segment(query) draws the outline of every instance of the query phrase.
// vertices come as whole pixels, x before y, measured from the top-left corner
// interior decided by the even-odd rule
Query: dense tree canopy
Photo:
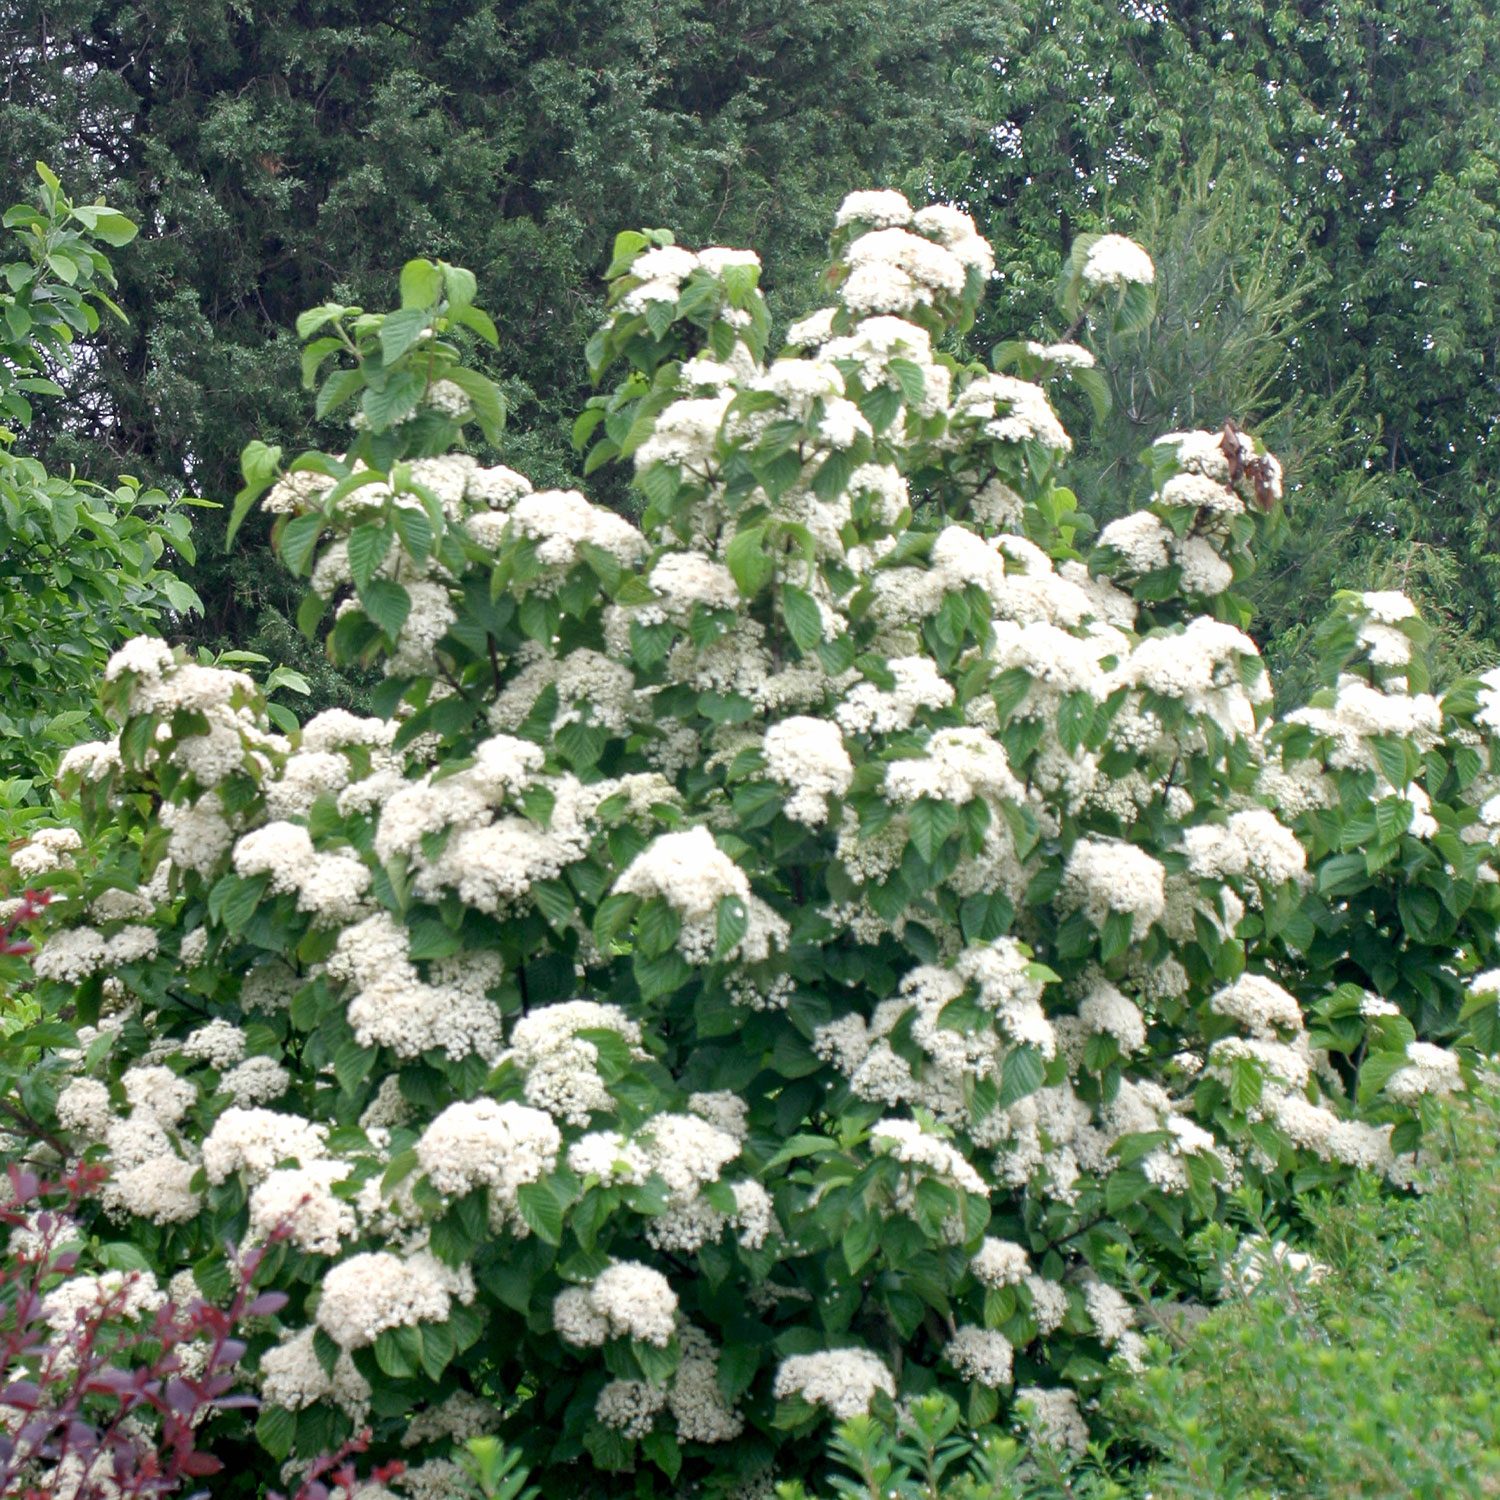
[[[102,181],[145,231],[119,273],[129,328],[111,332],[87,401],[48,427],[49,446],[94,474],[124,469],[221,499],[238,488],[239,451],[255,432],[304,433],[308,415],[297,397],[293,318],[331,295],[376,306],[393,296],[396,269],[414,247],[471,265],[492,296],[502,339],[493,366],[534,437],[506,456],[554,479],[569,459],[565,422],[582,399],[573,355],[596,320],[609,238],[621,223],[673,223],[682,233],[763,247],[771,296],[821,260],[827,215],[851,181],[873,181],[950,153],[977,130],[948,77],[996,37],[987,4],[898,0],[645,0],[374,4],[345,0],[284,0],[252,8],[174,0],[20,2],[0,6],[0,41],[8,56],[26,56],[0,108],[0,149],[12,163],[47,158],[80,187]],[[210,639],[245,641],[248,623],[285,604],[285,590],[252,564],[199,576]],[[290,631],[269,642],[292,651]]]
[[[1490,436],[1496,420],[1496,270],[1499,266],[1500,18],[1479,0],[1353,0],[1335,7],[1309,0],[1153,5],[1094,0],[1041,0],[1004,13],[1006,34],[990,77],[986,114],[997,123],[986,150],[956,164],[943,189],[963,197],[1008,257],[1001,270],[1029,291],[1034,317],[1048,310],[1050,281],[1073,233],[1112,222],[1149,244],[1170,283],[1174,269],[1201,284],[1222,273],[1219,313],[1239,305],[1257,277],[1260,297],[1295,293],[1295,338],[1282,342],[1290,311],[1247,325],[1260,347],[1211,358],[1222,324],[1194,322],[1197,359],[1161,364],[1159,325],[1156,347],[1130,362],[1133,395],[1145,363],[1153,370],[1151,399],[1122,401],[1100,470],[1113,475],[1109,459],[1138,450],[1159,427],[1164,407],[1173,421],[1285,418],[1274,438],[1291,471],[1293,540],[1273,561],[1260,593],[1264,636],[1281,637],[1279,657],[1296,652],[1307,601],[1334,583],[1409,586],[1439,610],[1449,651],[1472,662],[1496,631],[1497,478]],[[1204,161],[1216,162],[1217,211],[1201,180]],[[1177,210],[1196,201],[1197,211],[1158,238]]]
[[[41,447],[109,480],[121,468],[222,499],[238,485],[237,454],[258,425],[299,432],[306,420],[291,399],[289,320],[327,296],[378,304],[412,245],[474,266],[494,303],[502,341],[492,364],[529,432],[505,456],[554,481],[570,466],[562,418],[582,396],[566,357],[596,315],[608,225],[671,222],[687,237],[762,246],[770,311],[815,261],[832,195],[851,181],[893,180],[965,204],[996,243],[1020,325],[980,329],[997,339],[1036,332],[1073,234],[1114,224],[1148,243],[1162,270],[1162,323],[1114,352],[1115,415],[1079,468],[1106,513],[1141,497],[1134,455],[1165,420],[1263,426],[1290,466],[1293,526],[1258,585],[1262,638],[1278,671],[1307,677],[1306,597],[1337,585],[1404,585],[1435,610],[1442,659],[1472,664],[1495,633],[1497,482],[1487,440],[1494,419],[1498,20],[1480,0],[1356,0],[1335,10],[1311,0],[1159,6],[1088,0],[701,3],[371,5],[332,0],[255,7],[14,0],[0,9],[0,40],[25,58],[0,106],[0,143],[12,164],[45,156],[85,182],[103,177],[147,231],[120,269],[129,330],[111,332],[88,401],[68,415],[43,413]],[[299,656],[282,589],[255,567],[214,562],[194,575],[207,602],[206,638],[243,642],[251,620],[274,655]],[[347,695],[345,680],[324,674],[323,695]]]

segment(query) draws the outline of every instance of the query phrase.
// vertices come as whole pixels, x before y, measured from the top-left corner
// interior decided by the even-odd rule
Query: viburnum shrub
[[[1274,1204],[1359,1168],[1408,1182],[1429,1103],[1462,1083],[1454,1035],[1468,990],[1493,1003],[1499,779],[1500,676],[1430,696],[1412,606],[1382,593],[1333,600],[1327,692],[1279,722],[1236,587],[1281,499],[1277,463],[1240,431],[1171,433],[1149,449],[1151,502],[1098,534],[1061,481],[1071,443],[1048,395],[1100,394],[1077,343],[1001,345],[996,373],[957,354],[994,258],[960,211],[858,192],[837,216],[826,306],[792,327],[775,359],[752,252],[678,247],[664,232],[621,235],[589,368],[600,387],[575,430],[586,472],[617,464],[641,493],[640,523],[460,451],[471,422],[499,437],[499,395],[464,362],[464,339],[493,335],[465,271],[412,261],[395,313],[328,305],[302,320],[320,414],[355,413],[345,454],[251,448],[236,517],[263,503],[283,562],[312,581],[301,622],[339,662],[383,671],[368,719],[335,709],[282,734],[251,680],[138,638],[111,659],[101,693],[119,734],[70,753],[62,777],[79,825],[24,846],[27,879],[52,891],[33,964],[42,1023],[6,1044],[17,1124],[110,1166],[97,1213],[165,1279],[190,1271],[208,1296],[227,1291],[225,1249],[288,1226],[263,1263],[290,1302],[245,1354],[265,1404],[254,1427],[269,1464],[305,1462],[368,1422],[376,1457],[408,1460],[389,1491],[428,1500],[456,1483],[455,1450],[480,1433],[518,1445],[545,1495],[756,1494],[818,1462],[829,1423],[919,1392],[951,1395],[973,1427],[1027,1415],[1044,1441],[1077,1447],[1108,1361],[1140,1357],[1119,1253],[1190,1296],[1199,1280],[1185,1241],[1246,1185]],[[1079,240],[1059,296],[1071,332],[1149,314],[1150,260],[1126,239]]]

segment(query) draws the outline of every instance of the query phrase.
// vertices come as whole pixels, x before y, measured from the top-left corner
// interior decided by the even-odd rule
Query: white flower
[[[525,1095],[532,1104],[574,1125],[586,1125],[592,1112],[613,1110],[614,1104],[597,1070],[598,1048],[593,1042],[575,1035],[581,1030],[606,1030],[615,1032],[632,1048],[640,1047],[641,1029],[616,1006],[589,1001],[571,1001],[540,1008],[519,1020],[511,1037],[511,1055],[526,1074]]]
[[[987,1185],[958,1149],[949,1142],[924,1132],[917,1122],[898,1118],[878,1121],[871,1129],[871,1144],[876,1151],[893,1156],[904,1164],[916,1166],[943,1178],[964,1191],[982,1196],[987,1195]]]
[[[1398,591],[1365,591],[1361,597],[1364,608],[1371,618],[1379,624],[1394,625],[1405,619],[1414,618],[1417,614],[1417,607],[1405,594]]]
[[[1011,443],[1032,442],[1045,449],[1060,453],[1071,451],[1072,441],[1053,410],[1045,392],[1037,385],[1004,374],[987,374],[974,379],[958,396],[954,404],[954,419],[966,418],[981,421],[983,433],[992,438]]]
[[[1092,287],[1120,287],[1131,284],[1152,285],[1155,279],[1154,265],[1145,251],[1132,240],[1117,234],[1106,234],[1091,245],[1085,257],[1081,272],[1084,283]]]
[[[1079,1017],[1091,1031],[1114,1036],[1122,1053],[1127,1055],[1141,1050],[1146,1044],[1146,1024],[1139,1008],[1108,981],[1100,980],[1079,1007]]]
[[[1024,1247],[1013,1242],[986,1236],[969,1264],[971,1272],[985,1287],[994,1288],[1021,1284],[1031,1272],[1029,1257]]]
[[[332,1267],[323,1278],[317,1313],[317,1325],[344,1350],[371,1344],[386,1329],[425,1322],[446,1322],[454,1296],[466,1303],[475,1295],[472,1277],[466,1269],[454,1272],[425,1251],[405,1259],[385,1251],[358,1254]]]
[[[962,727],[938,730],[930,737],[923,756],[889,762],[883,783],[886,799],[907,806],[924,797],[957,805],[979,798],[1025,800],[1025,790],[1012,774],[1003,747],[986,732],[977,728]]]
[[[282,1096],[290,1085],[291,1075],[270,1056],[256,1056],[247,1059],[225,1073],[220,1080],[220,1088],[231,1096],[237,1105],[250,1106],[266,1103]]]
[[[599,1274],[590,1287],[570,1287],[555,1298],[553,1316],[559,1336],[578,1347],[596,1346],[613,1337],[626,1337],[664,1348],[673,1336],[678,1300],[666,1278],[651,1268],[634,1261],[616,1261]]]
[[[1399,1103],[1411,1105],[1424,1095],[1442,1096],[1463,1088],[1458,1055],[1440,1047],[1414,1040],[1406,1046],[1407,1065],[1390,1076],[1384,1086],[1384,1092]]]
[[[149,1219],[159,1225],[189,1222],[202,1212],[202,1198],[189,1186],[197,1170],[194,1164],[169,1153],[164,1153],[116,1171],[102,1191],[101,1200],[106,1210],[114,1214],[128,1213]]]
[[[81,1077],[72,1080],[58,1095],[55,1110],[59,1125],[64,1129],[97,1139],[103,1137],[111,1118],[109,1090],[104,1083],[93,1078]]]
[[[537,1181],[555,1168],[562,1139],[550,1115],[513,1101],[498,1102],[484,1097],[450,1105],[440,1112],[423,1133],[415,1146],[418,1164],[441,1194],[459,1196],[481,1185],[491,1189],[492,1211],[524,1231],[518,1205],[519,1188]]]
[[[893,190],[864,190],[852,192],[846,196],[835,216],[835,228],[841,228],[851,223],[859,223],[881,228],[904,225],[912,221],[913,214],[911,205],[903,195]]]
[[[371,1388],[357,1370],[347,1350],[342,1350],[331,1376],[324,1371],[314,1349],[315,1328],[309,1326],[262,1353],[259,1368],[262,1398],[268,1403],[295,1412],[325,1401],[331,1401],[361,1422],[369,1410]]]
[[[117,1317],[137,1319],[164,1306],[166,1300],[152,1272],[111,1270],[97,1275],[79,1275],[48,1291],[41,1304],[41,1316],[55,1333],[66,1334],[82,1319],[86,1321],[102,1317],[107,1308]]]
[[[595,1416],[603,1426],[619,1430],[628,1439],[634,1440],[645,1436],[653,1427],[656,1415],[667,1405],[667,1390],[641,1381],[614,1379],[601,1389],[595,1401]]]
[[[1139,511],[1111,522],[1099,533],[1099,545],[1116,551],[1132,573],[1145,574],[1167,566],[1172,540],[1172,532],[1152,511]]]
[[[685,398],[672,402],[657,415],[653,431],[634,452],[633,459],[636,471],[642,471],[657,463],[673,464],[688,470],[705,471],[712,461],[721,428],[734,391],[724,390],[714,396]]]
[[[661,897],[687,918],[705,918],[714,914],[724,897],[750,898],[749,882],[743,871],[719,849],[708,829],[700,824],[679,832],[663,834],[637,856],[614,883],[616,893],[633,894],[644,898]]]
[[[798,1394],[805,1402],[826,1407],[835,1418],[842,1420],[866,1413],[876,1390],[895,1398],[895,1383],[889,1370],[877,1356],[865,1349],[845,1348],[783,1358],[777,1372],[772,1392],[779,1400]]]
[[[1044,345],[1036,341],[1027,340],[1026,351],[1034,357],[1045,360],[1064,369],[1089,369],[1095,366],[1096,360],[1092,352],[1074,343],[1059,343]]]
[[[1272,980],[1262,975],[1246,972],[1210,997],[1212,1011],[1238,1021],[1253,1037],[1276,1041],[1279,1031],[1301,1032],[1303,1025],[1302,1011],[1294,997]]]
[[[580,492],[552,490],[529,493],[516,500],[510,512],[512,528],[520,535],[537,539],[536,558],[551,570],[550,576],[556,580],[580,558],[579,544],[587,542],[613,555],[621,564],[633,565],[646,550],[646,542],[640,531],[613,511],[591,504]]]
[[[763,743],[768,775],[794,790],[784,807],[787,817],[810,826],[819,826],[828,820],[828,797],[842,797],[853,781],[854,769],[838,725],[828,720],[795,715],[767,729]]]
[[[203,1143],[203,1167],[210,1183],[219,1184],[241,1168],[254,1178],[262,1178],[287,1159],[297,1159],[304,1167],[325,1156],[327,1127],[292,1115],[276,1113],[265,1109],[232,1106],[221,1114]]]
[[[1077,841],[1067,860],[1059,900],[1066,909],[1083,908],[1094,927],[1102,929],[1110,912],[1130,913],[1134,919],[1134,934],[1141,938],[1146,928],[1163,917],[1166,907],[1164,890],[1165,872],[1161,864],[1139,848],[1119,841],[1088,837]]]
[[[181,1045],[184,1056],[205,1062],[218,1071],[224,1072],[243,1059],[246,1045],[245,1033],[241,1028],[222,1018],[216,1018],[191,1033]]]
[[[944,1349],[944,1356],[961,1377],[993,1389],[1012,1383],[1013,1349],[1008,1339],[997,1331],[970,1326],[959,1328]]]
[[[1076,1393],[1065,1387],[1050,1388],[1026,1387],[1015,1390],[1017,1405],[1029,1411],[1028,1424],[1035,1440],[1048,1447],[1080,1457],[1087,1451],[1088,1430],[1080,1412]]]
[[[1107,1346],[1117,1344],[1134,1323],[1134,1314],[1127,1300],[1117,1289],[1103,1281],[1091,1280],[1084,1287],[1085,1304],[1100,1341]]]
[[[313,1161],[307,1167],[274,1170],[252,1189],[249,1201],[249,1231],[255,1239],[266,1239],[278,1229],[288,1233],[292,1243],[310,1253],[336,1256],[345,1240],[356,1234],[357,1222],[352,1204],[334,1194],[332,1186],[347,1177],[352,1167],[345,1161],[323,1160]]]

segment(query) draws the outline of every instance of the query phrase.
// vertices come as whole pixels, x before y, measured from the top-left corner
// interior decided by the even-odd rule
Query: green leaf
[[[927,863],[932,864],[946,840],[957,830],[959,823],[959,812],[952,804],[925,797],[914,804],[908,816],[911,842]]]
[[[642,1452],[667,1475],[669,1481],[675,1481],[682,1465],[682,1453],[677,1439],[667,1432],[652,1430],[641,1439]]]
[[[1128,950],[1131,944],[1134,914],[1130,912],[1111,911],[1107,916],[1100,939],[1100,952],[1102,961],[1106,963]]]
[[[887,368],[896,379],[900,388],[902,397],[908,406],[918,406],[926,399],[926,385],[924,373],[919,365],[912,361],[902,358],[892,358],[888,363]]]
[[[463,367],[456,366],[448,368],[444,378],[464,391],[487,439],[492,442],[499,442],[504,430],[507,409],[504,396],[496,384],[480,372]]]
[[[740,592],[747,599],[755,597],[770,579],[774,571],[774,560],[764,550],[765,531],[763,527],[752,527],[739,532],[730,543],[725,553],[725,560]]]
[[[295,576],[301,577],[306,571],[324,527],[324,520],[320,514],[313,513],[292,518],[281,532],[279,550],[282,561]]]
[[[351,577],[357,589],[364,591],[389,552],[392,541],[392,531],[382,525],[367,524],[355,527],[348,537],[348,556]]]
[[[332,336],[327,336],[310,342],[302,351],[301,359],[302,382],[304,389],[311,390],[316,382],[317,371],[330,354],[342,350],[345,346],[342,339]]]
[[[878,1215],[867,1214],[862,1218],[851,1222],[842,1234],[841,1249],[850,1275],[858,1275],[861,1269],[873,1256],[879,1248],[883,1221]]]
[[[561,1244],[564,1221],[564,1211],[550,1184],[545,1182],[523,1184],[518,1190],[518,1204],[524,1220],[544,1243],[554,1246]]]
[[[450,306],[450,310],[468,308],[477,292],[478,283],[475,274],[466,268],[452,265],[442,265],[444,287]]]
[[[405,263],[400,274],[400,296],[403,309],[428,309],[437,303],[443,292],[443,274],[437,265],[425,259],[413,259]],[[388,360],[394,356],[386,354]]]
[[[433,533],[432,523],[424,510],[399,505],[393,508],[393,520],[397,535],[408,554],[419,564],[427,559],[432,545]],[[351,569],[352,565],[352,540],[351,536]]]
[[[404,307],[403,309],[386,315],[380,329],[380,342],[382,359],[387,367],[392,365],[417,342],[429,325],[430,311],[424,307]]]
[[[715,960],[721,961],[742,942],[748,927],[748,913],[744,902],[736,896],[730,895],[721,899],[717,908]]]
[[[404,1325],[399,1327],[386,1329],[379,1333],[374,1344],[375,1359],[382,1373],[393,1379],[406,1379],[416,1374],[420,1366],[421,1350],[421,1333],[418,1327]]]
[[[644,903],[637,919],[636,932],[637,949],[646,958],[658,958],[673,947],[681,928],[681,920],[675,908],[666,900],[660,897],[653,897]]]
[[[101,209],[94,212],[91,230],[95,236],[111,246],[118,248],[131,242],[138,233],[137,226],[122,214],[114,210]]]
[[[675,992],[692,977],[692,968],[680,952],[673,948],[660,956],[649,958],[636,954],[633,963],[633,971],[644,1001],[652,1001]]]
[[[410,613],[411,599],[406,590],[392,580],[375,578],[360,593],[360,602],[365,613],[393,643],[397,639]]]
[[[273,482],[280,462],[282,450],[279,446],[269,446],[258,440],[253,440],[243,450],[241,460],[242,472],[246,482],[235,498],[228,525],[225,544],[226,550],[230,547],[240,526],[257,499]]]
[[[278,1462],[284,1461],[291,1453],[296,1431],[296,1415],[282,1407],[270,1404],[262,1406],[255,1425],[256,1438],[269,1455]]]
[[[369,1076],[372,1062],[376,1054],[375,1049],[361,1046],[351,1038],[340,1046],[333,1059],[334,1074],[345,1094],[352,1095]]]
[[[820,609],[810,594],[792,585],[783,585],[781,592],[782,611],[789,633],[799,649],[805,652],[811,651],[823,639],[823,623]]]
[[[422,395],[424,383],[420,375],[410,369],[402,368],[388,375],[380,388],[368,387],[361,401],[361,409],[375,433],[383,433],[410,415]]]
[[[1035,1092],[1041,1087],[1045,1076],[1045,1065],[1040,1051],[1031,1045],[1012,1049],[1005,1057],[998,1103],[998,1107],[1004,1109]]]
[[[348,400],[365,385],[365,374],[361,368],[342,368],[332,372],[320,388],[315,401],[315,414],[320,420]]]
[[[813,487],[816,496],[825,501],[831,501],[841,494],[856,466],[855,455],[852,450],[842,449],[830,453],[814,476]]]

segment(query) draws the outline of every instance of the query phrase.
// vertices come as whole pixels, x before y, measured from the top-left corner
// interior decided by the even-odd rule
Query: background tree
[[[472,265],[496,308],[500,345],[490,365],[530,433],[505,455],[547,483],[570,468],[567,428],[584,394],[574,355],[597,321],[610,236],[621,222],[671,223],[685,236],[761,246],[771,304],[821,262],[827,217],[848,186],[951,155],[983,130],[948,79],[974,51],[988,52],[999,35],[988,5],[972,0],[665,0],[369,4],[343,0],[282,0],[248,9],[193,0],[17,2],[0,6],[0,45],[18,65],[0,112],[0,152],[14,164],[45,155],[82,184],[100,179],[146,230],[121,273],[120,301],[132,321],[104,340],[83,402],[42,414],[37,449],[95,476],[126,468],[160,484],[222,499],[239,488],[239,452],[255,433],[272,429],[298,445],[314,439],[296,384],[295,315],[330,298],[381,306],[394,298],[396,271],[413,246]],[[260,530],[228,565],[210,547],[194,576],[207,604],[204,639],[255,645],[312,670],[322,700],[348,697],[348,686],[307,654],[286,622],[290,594],[260,563]],[[318,439],[341,447],[336,423]]]
[[[962,199],[1002,250],[1002,272],[1038,320],[1050,312],[1050,285],[1075,233],[1109,226],[1136,234],[1156,255],[1170,289],[1179,257],[1190,279],[1260,277],[1264,342],[1227,343],[1211,374],[1198,359],[1155,361],[1154,405],[1212,422],[1231,414],[1261,430],[1275,414],[1288,419],[1273,441],[1289,460],[1291,535],[1269,559],[1256,597],[1272,661],[1306,678],[1306,600],[1334,586],[1402,586],[1422,599],[1439,626],[1439,664],[1472,665],[1499,626],[1495,554],[1500,516],[1491,433],[1496,419],[1495,272],[1500,263],[1496,210],[1500,17],[1477,0],[1357,0],[1334,11],[1306,0],[1252,5],[1225,0],[1162,7],[1097,0],[1039,0],[999,14],[1004,36],[984,85],[993,128],[980,150],[952,162],[938,189]],[[1163,195],[1222,219],[1206,247],[1162,208]],[[1093,459],[1105,508],[1115,503],[1118,418]],[[1301,324],[1284,350],[1271,339],[1279,319]],[[1203,160],[1216,158],[1215,193],[1204,193]],[[1024,323],[990,330],[998,338],[1035,332]],[[1151,339],[1181,337],[1168,322]],[[1225,404],[1203,413],[1208,394]]]

